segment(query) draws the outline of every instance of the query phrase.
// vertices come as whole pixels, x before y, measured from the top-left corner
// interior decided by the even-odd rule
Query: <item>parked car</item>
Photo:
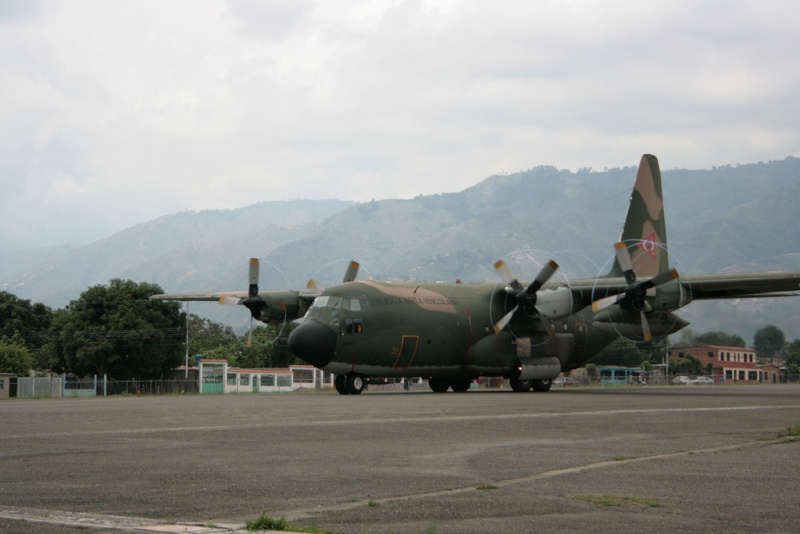
[[[558,377],[554,379],[553,380],[552,385],[557,386],[570,386],[575,385],[575,381],[570,377]]]
[[[677,376],[672,379],[672,383],[674,384],[681,385],[685,385],[690,384],[692,383],[691,379],[687,376]]]
[[[692,384],[705,385],[714,385],[715,383],[713,377],[707,376],[700,376],[691,381]]]
[[[397,383],[402,381],[402,378],[386,377],[367,377],[364,381],[368,384],[379,385],[383,385]]]

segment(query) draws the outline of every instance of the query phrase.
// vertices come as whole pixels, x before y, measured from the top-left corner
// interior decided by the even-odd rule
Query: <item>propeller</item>
[[[551,260],[543,267],[530,285],[526,288],[521,284],[511,270],[503,260],[500,260],[495,263],[494,267],[505,281],[509,284],[517,300],[517,305],[494,325],[494,330],[496,334],[504,329],[521,306],[529,306],[535,308],[537,298],[536,294],[541,287],[549,280],[559,267],[555,261]],[[552,336],[553,330],[551,325],[550,331]]]
[[[313,279],[308,282],[306,286],[308,290],[303,292],[287,291],[268,292],[263,296],[259,294],[259,258],[251,258],[249,264],[249,285],[246,297],[240,292],[223,293],[219,300],[220,304],[229,305],[235,305],[242,304],[251,311],[250,326],[247,338],[247,347],[251,346],[253,337],[253,320],[259,317],[266,322],[262,315],[264,308],[268,306],[277,310],[277,303],[280,302],[280,308],[283,313],[275,318],[282,316],[286,321],[287,313],[287,304],[285,298],[297,300],[298,296],[308,299],[316,298],[324,291],[324,287]],[[360,265],[355,261],[350,261],[344,276],[343,283],[351,282],[356,278]],[[297,305],[290,302],[289,306]],[[275,293],[282,294],[279,297]],[[292,294],[287,297],[287,293]]]
[[[247,347],[252,347],[253,329],[253,321],[256,314],[261,312],[261,310],[266,304],[262,298],[258,295],[259,269],[259,262],[258,258],[251,258],[249,264],[249,278],[248,297],[241,303],[251,311],[250,324],[247,340]]]
[[[244,297],[234,292],[227,293],[223,293],[219,300],[219,303],[225,305],[234,305],[243,304],[247,307],[247,301],[258,296],[259,266],[259,262],[258,258],[250,258],[249,263],[249,279],[248,296]]]
[[[241,304],[248,308],[251,313],[250,322],[247,339],[247,347],[252,346],[253,332],[253,322],[255,317],[261,314],[262,310],[267,304],[259,294],[259,282],[260,264],[258,258],[250,258],[248,276],[249,284],[247,297],[244,297],[240,294],[230,293],[226,293],[221,296],[219,300],[220,304],[227,305],[236,305]],[[285,303],[282,306],[285,312]]]
[[[354,281],[357,275],[360,265],[357,261],[351,260],[345,273],[342,283],[346,283]],[[309,291],[304,295],[311,296],[317,296],[321,295],[325,288],[325,287],[312,278],[307,284],[306,287]]]
[[[638,283],[632,264],[632,260],[625,242],[620,242],[614,245],[617,261],[623,273],[628,286],[623,293],[606,297],[593,302],[592,309],[596,313],[617,304],[621,309],[630,309],[639,311],[644,342],[649,342],[652,338],[650,328],[646,318],[646,294],[649,289],[659,286],[680,277],[676,269],[665,271],[645,281]]]

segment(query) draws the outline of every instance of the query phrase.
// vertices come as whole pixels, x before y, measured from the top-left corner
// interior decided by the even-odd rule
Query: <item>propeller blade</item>
[[[519,307],[517,304],[513,309],[501,318],[494,326],[494,330],[495,334],[496,334],[503,330],[508,324]]]
[[[663,272],[648,280],[644,282],[638,286],[640,290],[645,290],[662,285],[674,279],[678,279],[679,275],[676,269],[673,268],[668,271]]]
[[[625,242],[619,242],[614,245],[617,261],[624,274],[627,283],[632,286],[636,281],[636,276],[633,270],[632,261],[629,251]]]
[[[526,292],[529,295],[535,294],[552,276],[555,273],[559,266],[554,260],[550,260],[540,271],[537,276],[527,289]]]
[[[511,286],[515,293],[519,293],[523,291],[524,287],[520,283],[507,265],[503,260],[498,260],[494,265],[494,267],[503,279]]]
[[[548,331],[549,337],[553,338],[556,334],[556,331],[555,326],[551,323],[549,328]]]
[[[315,280],[311,279],[306,285],[307,289],[313,294],[316,294],[317,296],[321,295],[325,288]]]
[[[358,262],[354,261],[351,261],[346,271],[343,281],[343,283],[351,282],[355,280],[360,266]]]
[[[647,342],[651,341],[652,337],[651,333],[644,309],[640,310],[641,324],[643,335],[643,341]]]
[[[346,283],[354,281],[357,275],[360,265],[357,261],[351,261],[348,266],[343,279],[343,283]],[[312,278],[306,285],[307,290],[308,289],[311,296],[320,296],[325,289],[325,287]]]
[[[597,300],[592,303],[592,309],[595,313],[603,310],[617,303],[625,297],[625,293],[620,293],[622,294],[614,295]]]
[[[249,287],[248,294],[251,298],[258,294],[259,270],[259,262],[258,258],[251,258],[249,266]]]
[[[250,327],[248,332],[247,343],[247,347],[251,347],[252,346],[253,326],[253,319],[251,315],[250,323]]]
[[[244,300],[243,297],[232,294],[222,294],[218,302],[222,305],[238,305]]]

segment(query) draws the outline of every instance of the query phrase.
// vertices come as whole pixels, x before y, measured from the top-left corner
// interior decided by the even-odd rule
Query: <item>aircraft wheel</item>
[[[345,389],[351,394],[356,395],[360,394],[363,390],[365,386],[364,380],[361,376],[353,374],[347,374],[344,381]]]
[[[345,385],[345,375],[336,375],[334,381],[335,389],[339,394],[346,395],[350,393],[347,389]]]
[[[450,378],[440,377],[432,377],[428,379],[431,390],[437,393],[443,393],[447,391],[451,384]]]
[[[546,392],[550,390],[552,383],[552,379],[532,379],[532,385],[533,391],[538,392]]]
[[[514,392],[527,392],[531,390],[533,386],[533,380],[530,379],[524,380],[517,378],[510,378],[509,382],[511,387]]]
[[[472,382],[472,378],[457,378],[452,380],[450,386],[454,392],[465,392],[469,390]]]

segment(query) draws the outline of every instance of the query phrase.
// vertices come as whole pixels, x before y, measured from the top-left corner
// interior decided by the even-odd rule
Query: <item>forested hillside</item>
[[[488,178],[459,192],[356,204],[338,201],[298,201],[294,203],[261,203],[236,210],[180,213],[128,229],[92,245],[58,254],[40,266],[28,258],[14,276],[5,264],[1,288],[25,298],[59,308],[88,287],[116,277],[158,283],[167,292],[246,289],[247,257],[262,258],[262,288],[300,288],[312,277],[327,286],[339,282],[350,258],[362,263],[361,277],[429,281],[497,281],[492,264],[503,257],[521,278],[532,277],[543,262],[552,257],[562,266],[557,276],[592,277],[606,272],[613,257],[612,244],[618,239],[636,171],[635,167],[574,173],[545,165],[522,172]],[[800,224],[797,216],[800,203],[800,159],[790,158],[781,161],[721,167],[710,170],[662,170],[671,263],[682,273],[710,273],[723,271],[800,270]],[[681,313],[698,329],[745,330],[743,337],[769,321],[782,326],[792,338],[800,323],[800,298],[766,302],[694,304]],[[217,319],[223,317],[213,304],[197,304],[192,311]],[[227,320],[246,324],[247,314],[241,310],[228,311]]]

